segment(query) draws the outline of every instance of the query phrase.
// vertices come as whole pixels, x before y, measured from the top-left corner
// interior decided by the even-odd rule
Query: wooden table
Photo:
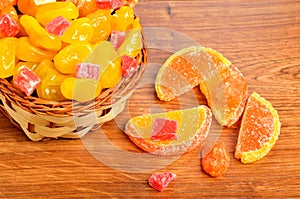
[[[177,100],[166,104],[156,100],[153,81],[159,67],[175,49],[180,48],[192,41],[220,52],[237,66],[245,76],[251,92],[255,91],[270,101],[278,111],[282,125],[280,137],[273,149],[266,157],[256,163],[244,165],[233,157],[234,149],[237,140],[238,128],[221,128],[220,137],[230,150],[231,162],[226,176],[222,178],[211,178],[200,169],[199,148],[172,160],[152,171],[148,168],[140,168],[144,163],[137,157],[126,162],[120,151],[127,153],[142,154],[121,131],[126,121],[120,117],[104,125],[101,130],[88,134],[85,139],[73,140],[55,140],[39,142],[32,142],[19,130],[12,126],[4,116],[0,114],[0,196],[4,198],[65,198],[69,197],[100,198],[131,198],[135,197],[148,198],[158,197],[179,198],[237,197],[246,198],[260,197],[277,198],[285,198],[300,197],[300,2],[293,0],[274,0],[248,1],[244,0],[214,1],[153,1],[141,0],[135,10],[141,21],[149,38],[149,64],[143,81],[129,101],[125,114],[132,116],[157,110],[168,110],[175,109],[179,106],[183,108],[206,102],[203,96],[197,89]],[[152,172],[174,171],[178,178],[163,192],[157,192],[146,183]],[[106,142],[118,148],[117,152],[105,150],[99,145],[108,138],[110,142]],[[156,157],[158,163],[162,159]],[[152,31],[155,27],[159,31]],[[150,166],[157,161],[152,161]],[[157,41],[159,46],[155,47]]]

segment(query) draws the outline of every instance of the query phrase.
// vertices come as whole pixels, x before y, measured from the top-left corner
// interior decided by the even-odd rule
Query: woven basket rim
[[[138,70],[129,78],[123,77],[115,87],[103,90],[100,95],[93,100],[83,103],[71,100],[67,100],[59,102],[54,101],[46,100],[33,96],[27,96],[22,92],[15,88],[11,82],[11,78],[5,78],[7,79],[0,78],[0,94],[6,99],[6,103],[13,103],[18,106],[32,114],[43,115],[47,115],[57,117],[65,117],[83,115],[89,114],[90,112],[95,110],[99,111],[106,110],[110,108],[115,104],[116,104],[130,93],[131,93],[145,73],[145,69],[148,62],[148,56],[146,42],[142,28],[141,35],[143,46],[140,53],[136,58],[138,60],[139,66]],[[9,114],[4,114],[7,116]]]

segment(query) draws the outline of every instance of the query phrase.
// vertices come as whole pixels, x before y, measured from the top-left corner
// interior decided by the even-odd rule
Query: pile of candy
[[[102,90],[116,86],[123,76],[129,79],[138,68],[139,60],[135,59],[141,52],[143,46],[139,18],[134,15],[134,11],[131,5],[137,2],[118,0],[93,0],[89,1],[81,0],[58,1],[48,0],[19,0],[9,2],[8,5],[0,4],[0,13],[0,78],[8,78],[15,87],[22,91],[26,96],[35,95],[42,99],[54,101],[73,100],[83,102],[91,100],[98,96]]]

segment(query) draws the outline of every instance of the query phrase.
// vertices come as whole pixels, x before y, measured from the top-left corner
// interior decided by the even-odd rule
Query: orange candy
[[[36,5],[34,0],[18,0],[17,3],[18,8],[23,14],[27,14],[33,16],[35,16],[36,12],[37,12],[38,6]]]
[[[165,113],[147,114],[135,117],[130,119],[126,125],[125,132],[134,143],[139,147],[145,151],[155,154],[160,155],[178,155],[192,150],[203,143],[205,139],[208,134],[210,128],[212,117],[211,110],[207,107],[202,105],[195,108],[167,112]],[[154,127],[154,122],[156,118],[165,118],[171,120],[177,121],[178,127],[176,132],[177,138],[176,140],[151,140],[152,131]]]
[[[200,84],[202,93],[206,96],[209,105],[219,123],[223,126],[231,126],[239,119],[245,105],[247,96],[247,84],[241,72],[236,67],[232,66],[231,62],[224,57],[219,53],[211,49],[197,46],[180,50],[168,58],[159,71],[156,78],[155,86],[158,98],[164,101],[170,101],[183,94],[190,91],[196,86]]]
[[[246,106],[244,115],[243,116],[237,144],[236,146],[235,157],[240,160],[244,163],[249,163],[254,162],[262,158],[269,153],[269,152],[275,144],[277,140],[280,133],[280,123],[277,111],[273,107],[270,102],[261,97],[257,93],[253,93],[249,98]]]
[[[212,149],[210,145],[205,145],[202,150],[202,167],[204,171],[213,177],[217,177],[224,176],[229,166],[230,161],[229,152],[225,145],[221,141],[217,141],[213,146]]]

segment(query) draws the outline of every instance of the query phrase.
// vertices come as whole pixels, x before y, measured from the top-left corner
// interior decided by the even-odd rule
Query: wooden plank
[[[1,182],[0,191],[0,196],[4,198],[36,198],[41,197],[60,198],[71,197],[122,198],[145,197],[190,198],[227,197],[250,198],[254,197],[283,198],[300,197],[300,133],[300,102],[300,2],[291,0],[259,1],[234,0],[228,1],[155,1],[141,0],[139,4],[135,9],[145,28],[158,28],[169,29],[188,37],[192,40],[201,45],[212,48],[220,52],[242,71],[251,91],[256,91],[271,102],[278,111],[282,124],[281,134],[278,141],[272,151],[263,159],[253,164],[243,165],[233,157],[234,149],[237,140],[238,128],[234,129],[225,128],[221,129],[220,136],[230,150],[231,158],[230,166],[226,176],[218,179],[209,177],[201,170],[199,156],[199,148],[180,157],[175,161],[155,171],[147,171],[139,173],[133,173],[129,172],[140,166],[137,162],[128,162],[125,166],[128,172],[117,170],[101,162],[101,151],[96,151],[93,156],[86,145],[88,140],[55,140],[40,142],[30,142],[21,131],[12,126],[4,116],[0,113],[0,158],[0,178]],[[103,132],[114,145],[128,152],[143,153],[129,141],[122,131],[128,117],[152,111],[176,109],[182,107],[188,107],[194,104],[206,104],[205,98],[197,88],[179,99],[168,103],[164,103],[157,100],[153,84],[157,72],[160,66],[171,53],[160,49],[149,49],[149,64],[144,79],[137,90],[128,102],[128,109],[115,120],[107,123],[101,129],[88,135],[87,139]],[[171,171],[176,173],[178,177],[164,192],[160,193],[152,189],[147,183],[149,176],[154,172]],[[177,44],[173,34],[161,35],[157,36],[164,44],[173,50],[184,44]],[[124,157],[117,153],[111,153],[112,162],[122,162]],[[91,142],[96,147],[100,142],[96,139]]]

